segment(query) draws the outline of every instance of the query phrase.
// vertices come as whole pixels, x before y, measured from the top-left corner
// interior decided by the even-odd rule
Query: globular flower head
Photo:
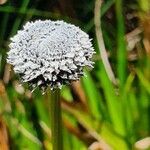
[[[59,88],[63,85],[79,79],[80,77],[84,75],[83,71],[83,67],[86,66],[93,67],[93,63],[91,60],[94,50],[88,35],[79,28],[74,25],[66,23],[63,21],[55,21],[47,20],[43,21],[39,20],[38,21],[26,23],[22,30],[18,31],[16,35],[11,38],[10,49],[8,56],[7,61],[14,66],[14,71],[19,74],[23,82],[28,82],[33,88],[38,87],[45,90],[49,85],[51,89]]]

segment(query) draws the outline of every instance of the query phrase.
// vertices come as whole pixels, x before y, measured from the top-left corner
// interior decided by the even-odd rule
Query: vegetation
[[[93,41],[96,54],[93,58],[95,62],[95,68],[91,71],[87,69],[85,70],[87,77],[82,78],[80,82],[73,83],[69,86],[64,86],[61,92],[61,99],[63,114],[63,128],[64,150],[85,150],[89,148],[91,150],[107,150],[111,149],[115,150],[150,149],[149,127],[150,123],[149,115],[150,99],[150,5],[149,0],[104,0],[101,4],[101,0],[59,0],[61,1],[53,0],[49,1],[35,0],[24,0],[20,1],[14,0],[8,0],[4,5],[0,0],[0,92],[0,149],[3,150],[51,150],[51,131],[49,117],[48,101],[47,100],[48,94],[43,96],[39,89],[32,93],[28,85],[20,85],[19,77],[14,74],[10,65],[6,63],[7,52],[9,49],[9,38],[16,34],[17,30],[22,28],[23,24],[29,20],[42,19],[63,20],[76,25],[89,34]]]

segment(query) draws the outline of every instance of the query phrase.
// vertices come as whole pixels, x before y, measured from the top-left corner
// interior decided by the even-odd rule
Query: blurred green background
[[[61,92],[61,98],[63,113],[63,126],[64,150],[146,150],[150,149],[150,121],[149,117],[150,111],[150,74],[150,0],[103,0],[101,7],[97,5],[102,2],[98,0],[96,5],[94,0],[5,0],[0,0],[0,150],[51,150],[51,133],[47,103],[47,95],[42,96],[41,92],[38,89],[32,94],[27,85],[22,86],[19,82],[19,77],[15,75],[10,65],[6,63],[9,40],[27,21],[39,19],[64,20],[69,23],[73,23],[89,34],[92,39],[96,54],[93,58],[95,62],[95,68],[91,71],[85,70],[87,77],[82,78],[80,82],[73,83],[69,86],[64,86]],[[105,59],[101,53],[103,50],[108,52],[106,56],[109,60],[108,65],[105,65]],[[107,71],[107,66],[111,66],[112,70],[111,75]],[[110,75],[115,76],[115,82],[112,82]],[[106,48],[102,48],[103,40]],[[101,26],[97,25],[101,22]],[[102,37],[98,36],[102,33]]]

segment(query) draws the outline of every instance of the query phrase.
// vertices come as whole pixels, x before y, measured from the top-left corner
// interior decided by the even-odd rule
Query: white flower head
[[[10,51],[8,52],[8,56],[7,61],[14,66],[14,71],[19,74],[23,82],[28,82],[34,88],[39,87],[45,91],[45,90],[49,85],[51,89],[61,88],[62,84],[66,84],[79,79],[83,75],[83,67],[86,66],[93,67],[93,63],[91,60],[94,50],[88,35],[79,28],[74,25],[66,23],[63,21],[55,21],[47,20],[43,21],[39,20],[38,21],[26,23],[22,30],[18,31],[16,35],[11,39],[10,47]]]

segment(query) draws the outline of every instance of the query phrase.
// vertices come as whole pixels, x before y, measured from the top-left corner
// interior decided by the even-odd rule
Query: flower
[[[94,50],[92,46],[91,40],[88,35],[79,28],[74,25],[67,23],[63,21],[55,21],[47,20],[43,21],[39,20],[38,21],[26,23],[22,30],[19,30],[15,36],[11,38],[11,42],[9,46],[10,50],[8,54],[7,62],[14,66],[14,71],[19,74],[23,82],[28,82],[33,88],[39,87],[45,91],[45,90],[49,85],[51,89],[61,88],[62,85],[69,83],[75,80],[79,80],[80,77],[84,75],[83,71],[83,67],[86,66],[93,67],[93,63],[91,60]]]

